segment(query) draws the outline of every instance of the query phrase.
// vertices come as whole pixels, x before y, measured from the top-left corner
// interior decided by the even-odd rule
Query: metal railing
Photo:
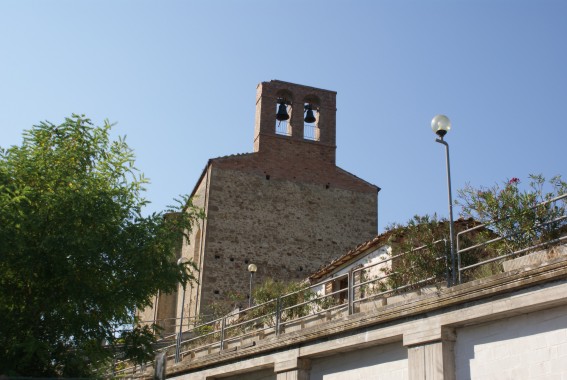
[[[273,337],[355,313],[360,312],[364,303],[373,303],[376,298],[392,300],[394,295],[399,295],[439,281],[447,282],[447,241],[439,240],[428,246],[424,246],[395,255],[386,255],[373,264],[361,268],[357,268],[318,283],[243,310],[239,310],[217,319],[196,325],[191,329],[180,334],[167,335],[167,340],[161,339],[162,345],[158,350],[166,353],[167,360],[182,359],[187,356],[195,357],[253,346],[258,340]],[[441,254],[433,260],[442,262],[443,274],[430,275],[417,279],[411,283],[397,286],[395,280],[400,273],[396,271],[397,261],[412,253],[420,252],[441,245]],[[142,370],[141,366],[124,366],[126,362],[118,362],[116,365],[124,367],[114,371],[114,375],[123,377],[134,376],[138,370]],[[370,277],[374,268],[383,275]],[[153,363],[145,363],[144,370],[153,367]]]
[[[199,352],[206,354],[245,347],[255,344],[255,340],[262,339],[327,321],[337,317],[352,314],[360,311],[360,305],[378,298],[385,299],[438,282],[446,283],[448,274],[447,259],[447,241],[439,240],[431,244],[395,255],[385,255],[375,263],[364,267],[355,269],[318,283],[243,310],[236,311],[223,317],[194,326],[191,330],[177,336],[177,341],[163,348],[167,353],[168,359],[181,358],[188,355],[197,356]],[[413,278],[411,283],[398,284],[399,280],[404,280],[396,268],[402,265],[401,261],[408,255],[432,249],[434,246],[439,254],[431,260],[441,263],[442,273],[429,273],[421,278]],[[367,274],[376,268],[384,274],[370,278]]]
[[[306,123],[304,125],[304,139],[314,141],[319,141],[320,139],[320,131],[316,124]]]
[[[197,357],[220,352],[240,349],[254,345],[259,341],[355,313],[377,310],[384,305],[403,301],[398,296],[417,296],[428,287],[441,288],[450,283],[451,276],[448,260],[450,251],[448,240],[437,240],[430,244],[421,246],[398,254],[385,253],[378,256],[378,260],[369,265],[354,268],[329,279],[243,310],[238,310],[222,317],[196,325],[181,334],[171,334],[160,341],[164,343],[158,350],[166,352],[167,360],[181,359],[186,356]],[[567,193],[537,205],[533,209],[548,208],[547,217],[537,221],[530,228],[506,233],[498,226],[505,218],[464,230],[457,234],[458,281],[474,279],[463,274],[477,268],[558,244],[567,244],[567,221],[566,210]],[[140,366],[127,366],[115,371],[116,375],[126,376],[130,373],[134,374]],[[145,368],[151,367],[154,363],[147,363]],[[524,239],[526,233],[531,239]]]
[[[276,127],[275,131],[277,135],[291,136],[291,125],[287,122],[289,121],[283,120],[285,121],[276,121]]]
[[[472,227],[457,234],[457,271],[459,283],[503,271],[498,265],[508,259],[525,255],[531,252],[567,242],[567,217],[566,208],[567,194],[563,194],[536,205],[523,211],[516,215],[509,215],[505,217]]]
[[[303,127],[303,137],[305,140],[316,141],[320,141],[320,131],[316,124],[305,123]],[[278,135],[287,136],[291,136],[292,134],[291,126],[288,121],[276,121],[275,133]]]
[[[435,241],[429,245],[424,245],[396,255],[385,257],[381,260],[375,263],[353,270],[352,277],[360,279],[358,283],[354,282],[352,296],[348,298],[353,299],[353,304],[355,304],[378,298],[386,298],[392,295],[399,294],[412,290],[416,290],[424,286],[432,284],[437,284],[443,281],[449,282],[450,276],[448,262],[448,257],[449,249],[447,240],[443,239]],[[395,264],[396,260],[402,260],[405,256],[433,249],[435,249],[434,256],[430,259],[432,266],[423,275],[416,278],[409,278],[398,271]],[[367,273],[372,271],[375,268],[379,268],[379,272],[383,272],[382,276],[376,275],[372,278],[368,279]],[[382,269],[388,267],[388,263],[393,263],[389,270]]]

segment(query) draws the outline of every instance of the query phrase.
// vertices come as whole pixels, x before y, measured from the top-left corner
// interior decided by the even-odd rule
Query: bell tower
[[[293,153],[300,155],[308,151],[318,151],[318,157],[331,164],[335,164],[336,138],[336,92],[277,80],[260,83],[257,88],[254,145],[254,152],[269,154],[274,151],[280,151],[287,146],[294,145]]]

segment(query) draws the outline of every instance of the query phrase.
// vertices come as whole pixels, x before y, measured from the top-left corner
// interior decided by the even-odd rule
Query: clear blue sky
[[[405,222],[415,214],[448,215],[444,149],[435,140],[429,124],[434,114],[443,113],[450,117],[454,127],[445,139],[450,143],[454,190],[468,182],[477,187],[517,176],[526,182],[528,173],[567,176],[567,0],[449,0],[287,1],[249,0],[233,1],[53,0],[1,0],[0,5],[0,147],[21,143],[21,132],[45,119],[57,124],[72,113],[84,113],[100,126],[105,118],[117,123],[113,133],[124,136],[137,153],[137,165],[152,181],[146,196],[153,203],[147,211],[162,210],[176,195],[190,192],[209,158],[252,151],[256,84],[276,79],[337,91],[337,165],[382,188],[379,198],[379,231],[392,222]]]

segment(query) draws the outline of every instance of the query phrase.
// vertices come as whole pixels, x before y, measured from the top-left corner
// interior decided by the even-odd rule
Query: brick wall
[[[336,144],[336,92],[275,80],[271,81],[260,83],[257,88],[254,145],[254,152],[261,152],[271,148],[264,144],[268,141],[263,137],[275,135],[276,108],[277,98],[284,98],[291,104],[291,113],[288,121],[291,132],[290,139],[300,141],[304,140],[304,103],[311,103],[317,111],[317,124],[320,131],[320,137],[318,144],[324,147],[328,147],[334,164],[334,151]]]

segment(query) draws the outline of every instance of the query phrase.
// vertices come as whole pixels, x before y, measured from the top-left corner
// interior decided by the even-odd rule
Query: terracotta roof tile
[[[404,227],[400,227],[388,231],[376,236],[376,237],[371,240],[361,243],[343,255],[335,259],[328,264],[320,268],[314,273],[308,277],[308,280],[312,281],[317,281],[337,268],[361,255],[370,249],[384,245],[393,233],[405,228]],[[463,229],[469,228],[481,223],[475,221],[471,218],[467,219],[461,218],[453,222],[458,225],[463,225]],[[446,221],[442,221],[441,223],[446,223]]]

